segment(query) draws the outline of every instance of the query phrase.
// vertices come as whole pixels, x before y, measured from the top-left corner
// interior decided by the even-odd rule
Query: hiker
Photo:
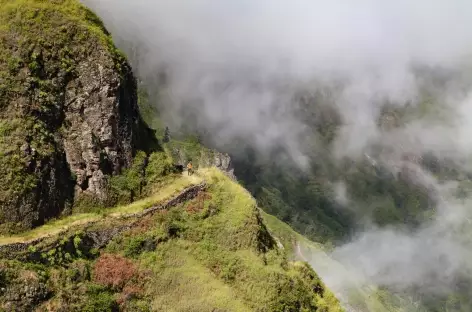
[[[193,174],[193,168],[192,163],[190,160],[187,166],[188,174],[189,175]]]

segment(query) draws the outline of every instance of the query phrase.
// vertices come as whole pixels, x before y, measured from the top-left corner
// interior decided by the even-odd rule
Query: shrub
[[[136,155],[130,168],[125,170],[119,175],[111,177],[110,181],[110,185],[112,194],[111,195],[115,197],[113,202],[131,202],[135,200],[135,197],[141,195],[143,187],[145,183],[145,170],[147,162],[147,157],[145,153],[139,150]]]
[[[89,294],[86,301],[86,304],[82,311],[85,312],[114,312],[119,310],[118,305],[113,296],[113,295],[107,292],[96,292],[98,293]]]
[[[68,279],[74,282],[80,282],[89,281],[90,279],[90,269],[89,264],[87,261],[83,260],[73,261],[69,266],[69,267],[66,272]]]
[[[93,280],[100,285],[102,285],[114,289],[121,289],[125,284],[129,280],[136,274],[136,269],[133,263],[128,259],[124,257],[119,255],[109,254],[101,255],[95,264],[94,269]]]
[[[134,236],[127,239],[126,240],[124,248],[124,252],[125,256],[130,257],[134,257],[140,254],[142,251],[148,239],[152,239],[152,237],[147,237],[144,235],[136,235],[138,236]]]
[[[140,297],[143,290],[142,288],[136,285],[128,285],[123,288],[123,289],[118,298],[117,302],[121,305],[123,305],[132,300]]]
[[[104,209],[106,205],[104,201],[96,197],[95,195],[86,193],[84,192],[85,193],[80,193],[76,198],[72,209],[73,213],[89,213],[98,212]]]
[[[173,171],[173,167],[171,162],[167,156],[164,152],[155,152],[150,155],[147,168],[146,169],[146,182],[151,183],[157,182],[159,179]]]

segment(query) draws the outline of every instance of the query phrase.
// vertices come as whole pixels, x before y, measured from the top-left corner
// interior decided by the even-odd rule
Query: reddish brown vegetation
[[[95,282],[102,285],[116,289],[120,289],[135,275],[137,271],[132,261],[123,257],[119,255],[111,254],[102,254],[99,258],[95,264],[93,278]]]
[[[186,208],[186,211],[190,213],[195,213],[200,211],[204,209],[205,203],[206,200],[210,200],[212,198],[210,194],[202,191],[198,193],[197,197],[188,204]]]

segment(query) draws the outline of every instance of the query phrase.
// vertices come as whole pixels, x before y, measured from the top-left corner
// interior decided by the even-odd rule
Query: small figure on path
[[[192,175],[193,173],[193,168],[192,163],[190,160],[189,163],[187,165],[188,175]]]

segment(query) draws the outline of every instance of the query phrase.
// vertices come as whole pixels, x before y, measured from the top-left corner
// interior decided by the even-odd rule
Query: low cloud
[[[300,85],[315,89],[321,85],[331,86],[336,83],[342,85],[336,105],[344,124],[336,143],[335,154],[342,156],[362,155],[363,149],[380,135],[376,126],[381,102],[388,101],[402,105],[416,100],[422,80],[413,70],[414,66],[440,69],[444,71],[461,70],[470,58],[472,50],[470,23],[472,16],[472,5],[465,1],[420,0],[413,4],[409,1],[384,1],[364,0],[354,5],[344,0],[328,1],[288,0],[226,1],[140,0],[131,2],[123,0],[85,0],[104,20],[118,42],[128,53],[136,70],[144,77],[154,77],[158,71],[165,70],[168,76],[168,87],[160,93],[170,95],[161,99],[161,106],[167,110],[176,124],[187,124],[212,133],[217,144],[227,145],[236,138],[241,138],[263,152],[270,151],[272,147],[281,145],[302,165],[307,165],[300,138],[304,136],[305,127],[296,116],[290,99]],[[460,108],[469,112],[470,105]],[[196,112],[187,117],[186,111]]]

